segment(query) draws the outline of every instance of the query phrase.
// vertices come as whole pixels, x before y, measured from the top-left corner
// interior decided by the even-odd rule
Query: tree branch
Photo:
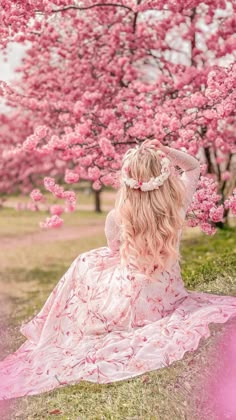
[[[225,180],[223,183],[221,188],[221,192],[223,200],[224,201],[225,196],[224,194],[227,181]],[[225,171],[229,171],[232,157],[233,155],[231,152],[229,155],[229,159],[227,163],[227,165],[225,169]]]
[[[61,9],[53,9],[51,12],[51,13],[55,13],[65,11],[70,9],[85,10],[91,9],[97,7],[119,7],[126,9],[130,11],[134,11],[130,7],[122,4],[116,3],[98,3],[90,6],[84,7],[78,7],[80,6],[72,5],[66,6]],[[35,13],[38,14],[45,14],[39,10],[36,10]]]
[[[221,179],[221,175],[220,166],[218,162],[217,164],[217,153],[215,149],[214,153],[215,161],[217,169],[218,176],[218,180],[220,183]]]
[[[137,20],[138,16],[138,12],[135,12],[134,16],[133,27],[133,33],[135,33],[136,29]],[[140,5],[141,4],[141,0],[137,0],[137,5]]]
[[[191,41],[191,64],[192,66],[196,66],[196,63],[193,57],[193,49],[197,48],[196,47],[196,32],[194,32],[193,37]],[[196,7],[192,9],[192,13],[190,17],[191,25],[195,17],[196,13]]]
[[[211,160],[210,152],[210,148],[209,147],[205,147],[204,149],[205,155],[207,161],[208,169],[208,173],[212,173],[213,174],[215,173]]]

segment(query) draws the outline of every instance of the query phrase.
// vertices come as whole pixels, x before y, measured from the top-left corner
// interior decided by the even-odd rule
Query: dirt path
[[[40,244],[59,241],[74,240],[104,233],[104,219],[90,219],[90,221],[83,225],[77,226],[68,226],[64,225],[59,228],[50,229],[46,230],[40,230],[35,232],[23,234],[15,236],[1,236],[1,250],[6,250],[15,247],[31,246],[37,243]],[[186,227],[183,232],[183,238],[187,238],[196,236],[201,233],[200,228],[194,228],[194,229]]]
[[[49,242],[71,240],[90,236],[100,234],[104,231],[104,220],[91,220],[90,224],[74,227],[69,226],[65,226],[55,229],[48,230],[44,230],[23,235],[19,236],[15,236],[11,237],[7,236],[1,238],[1,249],[5,250],[14,247],[28,246],[32,245],[36,243],[44,243]]]

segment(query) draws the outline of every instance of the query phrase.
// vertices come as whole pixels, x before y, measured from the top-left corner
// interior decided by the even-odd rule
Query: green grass
[[[193,238],[183,240],[181,246],[182,260],[181,264],[182,274],[185,284],[189,288],[196,288],[207,291],[209,288],[215,292],[219,287],[219,292],[226,293],[236,294],[236,286],[235,282],[236,276],[236,227],[219,230],[213,237],[202,234]]]
[[[210,371],[210,365],[207,357],[223,326],[210,326],[212,334],[208,340],[203,341],[195,353],[187,353],[183,360],[175,362],[169,367],[126,381],[109,385],[100,385],[83,382],[77,385],[58,389],[48,393],[30,397],[25,397],[12,403],[12,419],[53,419],[84,420],[121,419],[200,420],[207,419],[212,420],[210,413],[201,418],[200,413],[201,398],[197,392],[197,377],[201,377],[203,371]],[[72,240],[43,243],[34,243],[23,247],[17,246],[0,254],[0,284],[3,285],[10,308],[5,315],[11,327],[3,336],[4,352],[14,351],[26,339],[18,333],[21,322],[30,319],[39,311],[49,294],[77,255],[88,250],[105,245],[105,235],[98,233],[97,235],[82,237],[77,240]],[[182,276],[188,288],[223,294],[235,294],[236,272],[236,228],[222,230],[212,237],[201,234],[192,236],[186,235],[181,244],[182,261],[181,266]],[[42,220],[42,214],[27,212],[19,213],[9,209],[0,212],[0,235],[12,237],[24,235],[35,231],[38,220]],[[91,212],[77,212],[68,215],[65,224],[74,227],[86,226],[91,223],[104,220],[105,214],[96,216]],[[61,410],[58,415],[48,414],[55,409]],[[6,217],[9,222],[6,229]]]

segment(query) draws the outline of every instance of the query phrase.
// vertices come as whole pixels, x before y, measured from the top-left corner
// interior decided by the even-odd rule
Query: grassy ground
[[[211,325],[212,336],[201,343],[199,349],[194,353],[187,353],[181,361],[176,362],[169,367],[134,379],[110,385],[97,385],[84,382],[78,385],[59,389],[42,395],[23,398],[12,403],[10,419],[51,419],[55,418],[72,420],[109,419],[134,419],[187,420],[213,419],[210,412],[202,414],[201,409],[204,397],[199,394],[196,378],[201,377],[203,370],[207,376],[212,367],[208,357],[221,331],[228,326]],[[40,309],[55,285],[77,255],[87,250],[105,245],[105,238],[102,231],[105,215],[96,216],[91,212],[78,212],[66,215],[65,225],[77,230],[89,228],[90,224],[97,224],[98,228],[97,234],[82,236],[72,240],[59,240],[40,243],[36,242],[20,246],[15,240],[22,236],[38,232],[38,223],[45,215],[25,211],[20,213],[10,209],[0,211],[0,236],[11,239],[13,245],[0,252],[0,285],[2,293],[0,303],[0,322],[9,324],[2,338],[2,357],[16,349],[25,339],[19,334],[19,326],[22,320],[31,319]],[[181,268],[186,287],[213,293],[236,295],[236,228],[232,228],[218,232],[213,238],[196,232],[194,236],[186,232],[183,237],[181,248],[182,257]],[[195,395],[190,400],[190,395]]]

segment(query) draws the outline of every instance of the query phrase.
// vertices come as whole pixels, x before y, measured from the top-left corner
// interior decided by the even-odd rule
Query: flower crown
[[[123,170],[122,179],[126,185],[133,189],[139,189],[144,192],[151,191],[159,188],[165,181],[169,176],[171,172],[170,170],[170,166],[171,162],[170,161],[162,151],[157,151],[157,152],[161,157],[160,163],[161,165],[161,174],[157,177],[153,178],[155,177],[150,178],[150,180],[146,182],[138,181],[128,176],[129,168],[128,166],[124,167]]]

